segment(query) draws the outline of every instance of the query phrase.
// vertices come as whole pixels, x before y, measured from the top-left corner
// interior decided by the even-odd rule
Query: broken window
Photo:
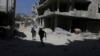
[[[88,7],[91,2],[85,1],[83,2],[74,2],[74,9],[78,10],[82,10],[87,11],[88,9]]]
[[[41,8],[39,11],[38,9],[38,14],[41,15],[45,14],[44,13],[44,9],[42,10]]]
[[[62,12],[68,12],[69,11],[68,6],[67,4],[61,3],[60,3],[59,7],[59,11]]]
[[[50,4],[49,8],[51,12],[57,11],[57,3],[54,3]]]

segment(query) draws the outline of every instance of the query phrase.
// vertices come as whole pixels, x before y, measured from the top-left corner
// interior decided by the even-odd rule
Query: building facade
[[[10,33],[12,33],[11,36],[12,34],[13,36],[14,28],[14,22],[15,12],[15,8],[16,0],[0,0],[0,34],[4,34],[2,33],[6,31],[3,31],[1,30],[4,29],[7,31],[8,30],[10,30]],[[9,34],[7,32],[5,33],[9,35],[11,35]],[[2,35],[0,35],[0,36],[1,36]]]
[[[82,32],[90,31],[88,32],[99,33],[100,31],[100,0],[40,0],[36,3],[39,5],[36,5],[37,9],[38,16],[37,19],[41,26],[43,27],[50,28],[54,30],[56,27],[60,27],[68,31],[73,32],[75,28],[79,28],[83,31]]]

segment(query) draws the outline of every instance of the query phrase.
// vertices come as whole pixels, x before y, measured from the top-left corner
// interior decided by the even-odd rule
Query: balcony
[[[57,15],[69,16],[74,17],[80,17],[93,19],[100,19],[100,13],[96,13],[95,15],[92,13],[88,11],[83,11],[79,10],[75,11],[77,10],[73,11],[65,12],[60,12],[58,11],[52,12],[48,10],[46,10],[43,15],[40,15],[39,18],[46,17],[47,16],[56,14]],[[93,15],[95,16],[92,16]]]
[[[70,15],[80,17],[88,17],[89,13],[90,12],[86,11],[77,10],[73,11],[70,11],[70,13],[69,11]]]

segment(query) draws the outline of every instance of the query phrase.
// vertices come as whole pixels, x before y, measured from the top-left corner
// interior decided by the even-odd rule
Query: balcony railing
[[[70,13],[69,11],[70,15],[75,16],[84,17],[88,17],[89,13],[88,11],[84,11],[76,10],[78,11],[73,11]]]

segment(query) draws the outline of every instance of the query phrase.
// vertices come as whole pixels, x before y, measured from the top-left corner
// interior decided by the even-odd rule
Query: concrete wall
[[[89,13],[89,17],[94,17],[92,18],[96,17],[96,13],[98,13],[98,3],[97,2],[93,2],[89,5],[88,9]]]

